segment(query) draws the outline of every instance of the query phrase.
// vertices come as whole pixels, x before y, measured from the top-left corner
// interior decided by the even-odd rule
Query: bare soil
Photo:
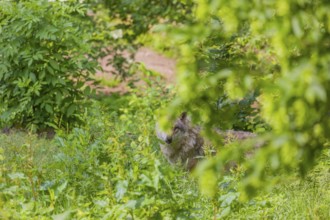
[[[163,76],[165,83],[171,84],[175,82],[175,70],[176,64],[175,60],[161,55],[154,51],[148,48],[143,47],[138,50],[134,58],[134,62],[139,62],[144,64],[147,69],[157,72]],[[95,74],[97,79],[113,80],[116,77],[110,72],[115,70],[111,65],[108,65],[109,59],[111,59],[113,55],[108,55],[99,60],[100,64],[104,71],[99,71]],[[107,86],[102,86],[102,88],[97,91],[106,94],[117,93],[125,93],[129,91],[129,86],[128,88],[127,82],[124,81],[113,87]],[[143,85],[143,82],[137,82],[136,85],[139,86]],[[128,57],[128,54],[124,54],[125,57]]]

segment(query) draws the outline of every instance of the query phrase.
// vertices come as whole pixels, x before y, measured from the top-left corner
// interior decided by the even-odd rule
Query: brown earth
[[[175,82],[175,70],[176,62],[172,59],[159,54],[151,49],[143,47],[139,49],[135,55],[133,62],[143,63],[147,69],[154,71],[158,73],[163,77],[165,82],[171,84]],[[111,65],[108,65],[109,59],[111,59],[113,55],[108,55],[99,60],[99,62],[104,71],[98,71],[96,74],[96,78],[99,79],[110,80],[110,81],[115,79],[115,76],[110,72],[115,70]],[[106,94],[115,93],[124,93],[129,91],[129,87],[127,86],[127,82],[122,82],[117,85],[112,87],[103,85],[98,91]],[[136,82],[137,86],[143,85],[143,82]],[[125,57],[128,58],[128,54],[124,54]]]

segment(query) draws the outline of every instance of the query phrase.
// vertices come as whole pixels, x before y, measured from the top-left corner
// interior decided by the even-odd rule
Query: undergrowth
[[[166,97],[172,96],[167,90],[155,88],[122,96],[99,97],[94,103],[85,117],[86,125],[73,130],[69,133],[59,130],[54,139],[50,140],[31,134],[12,130],[9,134],[0,134],[0,219],[214,219],[329,219],[330,189],[329,183],[330,178],[329,149],[325,149],[323,155],[318,164],[304,179],[289,176],[286,183],[278,184],[276,188],[264,194],[260,193],[257,197],[247,202],[240,201],[237,189],[243,173],[239,171],[228,173],[218,184],[219,191],[216,197],[212,199],[202,195],[198,189],[197,182],[191,175],[176,167],[171,167],[161,155],[154,132],[155,120],[155,112],[167,102]]]

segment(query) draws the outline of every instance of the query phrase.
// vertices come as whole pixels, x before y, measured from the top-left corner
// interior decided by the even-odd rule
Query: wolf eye
[[[177,132],[181,130],[181,128],[176,126],[175,128],[174,126],[174,132]]]

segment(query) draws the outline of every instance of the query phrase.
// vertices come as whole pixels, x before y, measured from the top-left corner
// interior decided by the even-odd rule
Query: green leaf
[[[300,24],[299,20],[297,16],[294,16],[292,19],[292,26],[294,34],[299,38],[303,36],[303,31],[300,25]]]
[[[135,209],[136,208],[137,202],[136,200],[130,200],[126,203],[126,207],[131,209]]]
[[[34,73],[30,72],[29,76],[30,74],[30,77],[31,81],[32,79],[32,82],[36,82],[36,75]]]
[[[227,207],[223,209],[220,214],[219,218],[221,219],[226,217],[230,214],[231,210],[231,208],[229,207]]]
[[[29,59],[28,62],[28,66],[31,66],[34,60],[33,59]]]
[[[38,80],[42,81],[45,77],[46,73],[45,69],[44,71],[43,69],[38,75]]]
[[[84,84],[84,82],[82,81],[78,81],[80,82],[77,82],[76,86],[77,84],[77,88],[81,88]]]
[[[49,62],[52,68],[56,70],[60,70],[58,63],[54,60],[50,60]]]
[[[26,179],[25,175],[22,173],[12,173],[8,174],[8,177],[13,180],[18,179]]]
[[[50,74],[55,75],[55,73],[53,69],[49,66],[46,67],[46,68]]]
[[[59,195],[62,193],[63,193],[63,191],[67,188],[68,182],[69,181],[64,181],[63,183],[56,188],[56,194]]]
[[[56,103],[57,105],[60,104],[63,99],[63,98],[62,94],[58,91],[56,93],[55,100],[56,98]]]
[[[55,220],[67,220],[71,219],[71,216],[74,211],[70,210],[68,210],[64,212],[56,215],[52,215],[52,219]]]
[[[118,202],[119,201],[124,197],[124,196],[127,191],[128,185],[128,181],[126,180],[121,180],[123,181],[118,181],[118,183],[116,185],[116,191],[115,196]]]
[[[86,86],[85,90],[84,88],[84,92],[85,96],[87,96],[91,95],[91,88],[89,86]]]
[[[72,104],[67,108],[66,113],[66,115],[69,117],[70,116],[74,113],[77,108],[76,104]]]
[[[238,195],[240,194],[236,193],[233,193],[231,192],[227,194],[220,197],[221,202],[222,200],[221,207],[226,207],[231,205],[233,201],[236,201],[234,200],[238,199]]]
[[[49,113],[53,113],[53,109],[51,105],[50,104],[46,104],[45,107],[46,111]]]

